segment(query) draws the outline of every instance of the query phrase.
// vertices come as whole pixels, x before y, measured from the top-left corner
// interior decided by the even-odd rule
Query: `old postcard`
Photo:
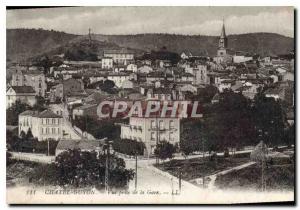
[[[89,7],[21,8],[7,8],[6,51],[6,171],[7,203],[12,204],[227,204],[285,202],[294,205],[295,177],[295,108],[294,7],[95,7]]]

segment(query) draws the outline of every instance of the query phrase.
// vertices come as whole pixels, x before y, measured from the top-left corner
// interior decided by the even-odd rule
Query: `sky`
[[[165,33],[191,35],[210,35],[219,36],[224,18],[226,30],[226,34],[238,34],[260,32],[267,32],[276,33],[290,37],[294,36],[294,7],[251,7],[74,7],[50,8],[7,10],[6,20],[7,28],[36,28],[51,29],[76,34],[87,34],[90,27],[94,34],[129,34],[152,33]]]

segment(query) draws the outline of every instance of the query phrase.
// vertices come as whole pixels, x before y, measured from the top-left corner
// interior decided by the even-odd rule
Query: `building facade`
[[[41,141],[49,139],[59,140],[63,138],[63,117],[52,112],[53,111],[47,110],[41,112],[28,110],[19,115],[19,135],[20,135],[22,131],[26,133],[27,133],[29,129],[30,129],[34,137]]]
[[[36,103],[36,93],[32,87],[30,86],[12,86],[10,87],[9,87],[6,93],[6,108],[10,108],[12,105],[16,103],[16,101],[20,101],[22,103],[29,104],[27,105],[34,106]]]
[[[102,69],[112,69],[113,67],[113,58],[109,57],[104,57],[100,60],[102,61],[101,65]]]
[[[47,87],[45,79],[45,74],[38,70],[32,71],[26,71],[16,70],[12,75],[11,85],[14,86],[31,86],[35,90],[36,94],[40,96],[45,97],[45,94]]]
[[[121,139],[129,139],[134,140],[145,143],[145,147],[144,156],[150,156],[154,155],[154,151],[158,142],[162,141],[166,141],[174,145],[179,145],[180,139],[180,118],[158,118],[152,117],[154,118],[148,117],[150,118],[142,117],[131,117],[128,124],[121,124]]]
[[[113,59],[113,63],[114,62],[117,64],[121,64],[126,65],[130,63],[134,60],[134,53],[131,52],[125,49],[121,49],[123,50],[110,50],[104,51],[104,57],[108,57]]]

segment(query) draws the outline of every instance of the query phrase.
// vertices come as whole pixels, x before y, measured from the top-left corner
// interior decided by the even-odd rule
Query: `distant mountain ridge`
[[[183,35],[161,34],[140,34],[136,35],[93,35],[94,39],[104,41],[113,42],[121,46],[147,50],[159,50],[163,45],[170,51],[180,53],[185,50],[197,55],[202,55],[215,56],[216,54],[218,43],[218,36]],[[250,33],[246,34],[228,35],[228,48],[237,51],[242,51],[260,54],[261,56],[284,54],[288,53],[294,49],[294,39],[292,38],[273,33]]]
[[[214,56],[216,53],[218,41],[218,36],[183,35],[163,34],[148,34],[126,35],[110,35],[92,34],[93,41],[97,49],[92,50],[99,53],[106,49],[130,48],[140,52],[145,51],[158,50],[165,46],[170,51],[180,53],[183,51],[189,51],[196,55],[201,55]],[[33,29],[7,29],[7,59],[13,61],[23,60],[32,57],[47,53],[65,53],[64,47],[71,49],[81,44],[75,44],[89,38],[87,35],[77,35],[54,31],[53,30]],[[248,34],[228,35],[228,47],[233,50],[255,53],[262,55],[272,55],[285,54],[294,49],[294,39],[277,34],[271,33],[252,33]]]
[[[71,40],[75,39],[79,35],[70,34],[51,30],[35,29],[6,29],[6,51],[7,59],[15,61],[25,60],[26,59],[42,53],[45,53],[67,43]]]

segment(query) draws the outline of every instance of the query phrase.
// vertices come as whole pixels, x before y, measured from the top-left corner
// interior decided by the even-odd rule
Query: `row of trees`
[[[111,119],[112,120],[97,120],[89,116],[84,116],[82,117],[77,117],[72,121],[73,125],[74,125],[82,130],[81,131],[90,133],[92,135],[96,138],[99,139],[107,137],[107,138],[111,139],[115,139],[119,138],[120,134],[120,127],[115,125],[115,120]]]
[[[223,151],[227,148],[240,148],[244,146],[255,145],[258,143],[260,138],[262,138],[266,144],[275,146],[278,145],[288,145],[294,143],[294,137],[293,128],[286,128],[286,122],[284,114],[282,110],[280,102],[276,101],[272,98],[267,98],[259,93],[252,102],[240,94],[227,91],[221,94],[220,102],[204,108],[204,118],[199,120],[190,120],[182,121],[182,127],[180,147],[183,153],[188,154],[192,153],[194,151]]]
[[[128,155],[132,156],[139,155],[144,155],[145,144],[143,142],[139,142],[134,140],[128,139],[116,139],[113,143],[113,147],[115,151]]]
[[[42,111],[46,109],[46,102],[44,98],[40,96],[36,96],[36,104],[33,106],[23,103],[19,100],[16,101],[11,107],[6,110],[6,124],[9,125],[18,125],[18,115],[27,110]]]
[[[31,130],[29,129],[27,133],[21,130],[20,137],[8,130],[6,131],[7,147],[8,151],[23,152],[30,152],[48,154],[48,148],[49,150],[49,155],[55,155],[55,153],[56,147],[58,143],[59,142],[52,139],[50,139],[46,141],[38,141],[38,139],[33,137]]]

